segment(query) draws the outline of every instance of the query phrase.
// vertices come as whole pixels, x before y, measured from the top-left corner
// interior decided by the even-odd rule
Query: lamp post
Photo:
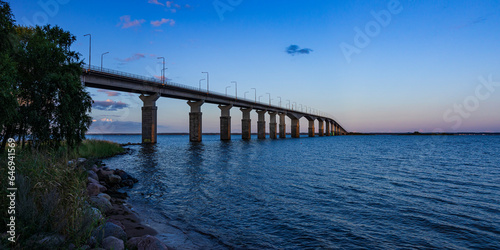
[[[291,108],[294,110],[298,107],[297,106],[296,102],[292,102],[294,103],[294,106],[291,107],[295,107],[295,109]]]
[[[225,94],[227,97],[227,89],[231,87],[232,86],[227,86],[225,89]]]
[[[110,53],[108,52],[104,52],[106,53],[102,53],[101,56],[101,72],[103,69],[103,57],[104,55]]]
[[[269,93],[265,93],[269,95],[269,106],[271,106],[271,94]]]
[[[164,74],[165,66],[165,58],[163,57],[159,57],[156,59],[162,59],[163,61],[162,77],[162,84],[164,84],[164,80],[165,78]]]
[[[207,79],[200,79],[199,82],[199,91],[201,91],[201,81],[205,80]]]
[[[203,73],[207,74],[207,78],[206,76],[207,82],[207,95],[209,92],[209,72],[200,72]]]
[[[83,36],[89,36],[89,65],[88,69],[90,70],[91,60],[91,34],[87,34]]]
[[[232,81],[231,83],[235,83],[235,97],[237,100],[237,82],[236,81]]]
[[[278,96],[277,99],[278,97],[280,101],[279,102],[279,107],[281,107],[281,97]]]
[[[250,91],[246,91],[245,93],[244,91],[244,99],[246,99],[246,94]]]
[[[263,95],[259,96],[259,104],[261,102],[260,99],[262,96]]]
[[[290,110],[290,100],[287,100],[288,102],[287,106]]]
[[[302,104],[299,104],[301,108],[301,113],[303,111],[303,107]]]
[[[256,95],[256,88],[250,88],[253,89],[255,92],[254,91],[255,95],[255,100],[254,100],[256,104],[257,100]]]

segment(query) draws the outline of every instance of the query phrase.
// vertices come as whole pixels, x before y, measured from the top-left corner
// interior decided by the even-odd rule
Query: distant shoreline
[[[365,133],[351,132],[346,135],[395,135],[406,136],[410,135],[412,136],[419,135],[423,136],[430,135],[500,135],[500,132],[462,132],[452,133],[446,132],[440,133],[412,132],[414,133],[409,132],[405,133],[393,133],[375,132]],[[85,135],[141,135],[141,133],[89,133]],[[189,133],[158,133],[158,135],[189,135]],[[220,133],[204,133],[201,135],[220,135]],[[230,133],[233,135],[241,135],[241,133]],[[309,133],[301,133],[301,135],[306,135]],[[252,135],[257,135],[257,133],[252,133]],[[291,135],[288,132],[287,135]]]

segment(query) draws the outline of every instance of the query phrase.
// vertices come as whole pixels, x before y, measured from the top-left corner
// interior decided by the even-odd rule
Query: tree
[[[65,140],[70,147],[80,142],[91,123],[91,118],[88,114],[91,109],[91,98],[82,85],[80,79],[82,63],[79,59],[79,53],[70,50],[70,46],[76,39],[73,35],[57,26],[53,27],[49,25],[42,27],[16,27],[22,50],[17,54],[20,95],[19,99],[21,103],[23,116],[20,134],[23,138],[28,132],[36,147],[45,144],[58,147],[60,142]]]

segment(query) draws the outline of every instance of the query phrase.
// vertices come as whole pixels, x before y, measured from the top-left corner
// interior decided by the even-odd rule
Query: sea
[[[188,135],[159,135],[157,145],[128,145],[129,153],[103,160],[109,167],[123,169],[140,181],[132,188],[122,188],[131,197],[127,200],[146,222],[159,231],[159,238],[174,249],[500,249],[500,136],[490,135],[417,136],[385,135],[310,137],[243,141],[240,136],[234,135],[232,141],[220,141],[218,135],[204,135],[202,143],[190,143]],[[93,135],[86,137],[125,143],[137,143],[141,141],[141,135]]]

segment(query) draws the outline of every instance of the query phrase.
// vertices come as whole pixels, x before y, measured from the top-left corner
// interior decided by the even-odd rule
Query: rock
[[[126,248],[130,250],[136,250],[138,249],[138,245],[141,240],[141,237],[133,237],[129,239],[128,240],[126,243]]]
[[[96,173],[97,173],[98,169],[97,165],[94,164],[90,169],[92,171]]]
[[[95,180],[99,180],[99,178],[96,172],[92,171],[93,170],[89,170],[87,171],[88,177],[95,179]]]
[[[75,160],[71,160],[69,161],[68,161],[67,165],[69,166],[74,164],[75,162]]]
[[[122,180],[120,176],[113,174],[112,174],[108,176],[109,183],[113,185],[115,184],[119,184],[121,181]]]
[[[93,231],[92,236],[96,237],[97,242],[99,242],[106,238],[110,236],[112,236],[121,240],[125,241],[127,240],[127,236],[124,230],[119,226],[115,224],[110,222],[106,222],[105,224],[100,226],[96,229]]]
[[[104,167],[103,169],[99,169],[97,172],[97,173],[99,180],[108,180],[108,176],[114,173],[112,172],[114,171],[104,170]]]
[[[79,164],[82,164],[86,162],[88,160],[85,158],[78,158],[77,161]]]
[[[87,240],[87,244],[89,247],[89,249],[96,246],[97,244],[97,240],[95,236],[89,236],[91,237]]]
[[[99,184],[99,182],[97,180],[90,177],[87,177],[87,183],[90,183]]]
[[[102,243],[103,248],[107,250],[124,250],[124,241],[115,237],[111,236],[109,236],[104,239]]]
[[[119,176],[123,179],[121,180],[125,180],[129,178],[129,176],[125,171],[117,169],[117,170],[114,171],[114,174]]]
[[[88,245],[84,245],[80,247],[80,250],[85,250],[90,249],[90,246]]]
[[[124,230],[125,230],[125,228],[123,224],[119,221],[114,219],[109,219],[106,221],[114,224],[120,227]]]
[[[98,197],[102,197],[105,198],[110,201],[111,199],[111,198],[108,194],[102,193],[101,192],[98,196]]]
[[[131,188],[133,187],[134,183],[134,181],[130,179],[126,179],[128,180],[123,180],[121,183],[122,186],[127,186]]]
[[[104,218],[100,210],[94,207],[90,207],[94,223],[95,221],[99,221],[103,219]]]
[[[100,184],[97,184],[101,193],[104,192],[108,191],[106,190],[108,189],[104,186]]]
[[[96,196],[100,193],[100,189],[99,184],[93,183],[89,183],[87,187],[87,192],[89,196]]]
[[[110,201],[103,197],[93,196],[91,196],[90,199],[91,204],[97,207],[102,213],[106,213],[108,211],[112,209],[112,205],[111,205]]]
[[[56,249],[60,247],[64,242],[65,240],[64,236],[56,234],[57,235],[48,235],[39,240],[37,242],[38,245],[42,245],[49,248]]]
[[[140,250],[168,250],[168,247],[156,237],[150,235],[147,235],[140,237],[138,242],[137,243],[137,249]],[[132,244],[137,240],[131,240],[137,238],[138,237],[136,237],[132,238],[128,241],[132,241],[130,249],[134,249]],[[128,248],[129,244],[127,241],[127,246]]]

